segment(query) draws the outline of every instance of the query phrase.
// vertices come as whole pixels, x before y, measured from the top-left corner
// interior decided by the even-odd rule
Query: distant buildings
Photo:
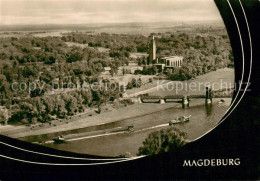
[[[139,64],[130,62],[128,66],[119,67],[118,69],[118,73],[119,75],[122,74],[134,74],[136,70],[138,70],[142,71],[143,69],[143,67],[142,66],[138,66],[138,65]],[[104,72],[101,73],[104,75],[108,75],[112,74],[110,72],[111,68],[109,67],[104,67]]]
[[[173,72],[174,70],[175,69],[181,67],[183,61],[183,57],[181,56],[172,56],[166,57],[156,58],[156,42],[154,36],[150,36],[151,40],[149,46],[149,58],[147,63],[148,65],[152,65],[156,66],[159,71],[165,71],[169,70]]]
[[[183,61],[183,57],[177,56],[171,56],[169,57],[163,57],[159,59],[158,60],[157,58],[158,62],[154,64],[152,64],[156,66],[158,70],[165,71],[167,71],[167,69],[173,72],[174,70],[175,69],[181,67],[181,65]]]

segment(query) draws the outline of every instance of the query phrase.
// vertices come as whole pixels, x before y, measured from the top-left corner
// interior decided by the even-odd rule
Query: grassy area
[[[169,82],[169,84],[164,85],[159,88],[154,90],[154,91],[149,93],[149,95],[153,96],[157,96],[180,95],[188,95],[205,94],[205,90],[207,85],[212,85],[212,89],[216,90],[227,87],[234,87],[234,69],[228,68],[223,68],[225,69],[220,69],[216,71],[211,72],[204,75],[199,76],[195,79],[194,80],[182,81],[184,82],[175,81]]]
[[[143,85],[139,88],[135,88],[126,90],[127,95],[131,95],[141,93],[147,93],[152,96],[156,96],[181,95],[182,95],[205,94],[205,90],[207,85],[213,85],[211,89],[219,89],[227,87],[234,87],[234,69],[228,68],[223,68],[225,69],[220,69],[216,71],[211,72],[207,74],[199,76],[195,79],[194,80],[182,81],[159,80],[154,80],[152,81],[154,82]],[[144,78],[149,78],[149,76],[142,76]]]

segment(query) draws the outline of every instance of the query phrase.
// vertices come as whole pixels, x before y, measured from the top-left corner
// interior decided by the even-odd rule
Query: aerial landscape
[[[135,21],[84,23],[57,24],[47,21],[43,24],[26,23],[22,24],[1,22],[0,27],[0,134],[21,140],[57,149],[94,155],[128,157],[139,155],[156,154],[167,151],[169,146],[159,146],[156,141],[162,135],[172,136],[177,134],[182,145],[198,138],[214,128],[224,115],[232,101],[234,86],[234,65],[232,51],[226,30],[219,14],[217,20],[183,21],[152,21],[145,18],[141,21]],[[163,1],[166,6],[168,1]]]

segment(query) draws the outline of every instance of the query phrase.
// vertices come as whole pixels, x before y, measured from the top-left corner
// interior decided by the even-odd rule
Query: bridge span
[[[138,101],[138,102],[143,103],[162,103],[160,104],[171,102],[177,102],[182,103],[183,108],[184,107],[188,107],[189,106],[189,102],[193,99],[205,99],[205,104],[207,105],[212,103],[212,99],[215,98],[232,98],[234,88],[230,88],[217,90],[212,91],[210,87],[206,87],[206,89],[205,94],[197,95],[170,95],[162,97],[163,96],[150,96],[146,94],[140,95],[137,97],[131,97],[139,100]]]

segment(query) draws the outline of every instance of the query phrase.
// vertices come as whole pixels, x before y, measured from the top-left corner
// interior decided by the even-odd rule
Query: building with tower
[[[156,45],[155,38],[154,36],[150,36],[148,37],[152,40],[150,40],[149,49],[149,57],[148,62],[147,64],[149,65],[153,63],[156,59]]]
[[[181,66],[183,61],[183,57],[181,56],[173,56],[163,57],[157,58],[156,55],[156,41],[154,36],[149,36],[150,40],[151,38],[149,45],[149,58],[147,64],[149,65],[153,65],[157,67],[157,68],[160,72],[165,71],[171,70],[173,73],[174,69],[182,67]]]

